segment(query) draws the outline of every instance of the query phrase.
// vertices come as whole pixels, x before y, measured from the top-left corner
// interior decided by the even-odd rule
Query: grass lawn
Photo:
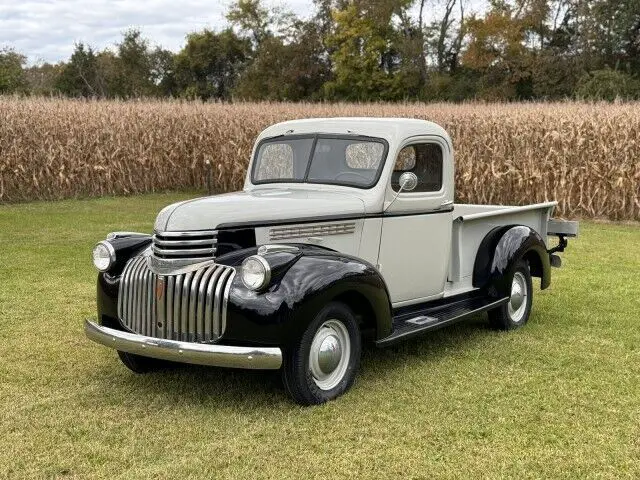
[[[186,196],[176,194],[0,206],[0,478],[386,478],[640,478],[640,227],[582,222],[580,238],[569,245],[562,269],[554,270],[551,289],[535,292],[534,307],[528,326],[510,334],[488,330],[483,316],[388,350],[365,349],[360,376],[352,390],[338,400],[316,408],[301,408],[288,400],[275,374],[188,366],[139,377],[121,366],[115,352],[85,339],[82,320],[95,315],[95,272],[90,259],[91,246],[112,230],[151,230],[155,214],[163,206]]]

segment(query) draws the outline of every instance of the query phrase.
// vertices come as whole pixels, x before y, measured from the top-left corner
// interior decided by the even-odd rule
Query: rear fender
[[[486,289],[492,296],[501,297],[510,295],[510,286],[507,273],[513,269],[516,262],[523,258],[529,262],[532,275],[541,278],[541,289],[546,289],[550,284],[550,260],[543,238],[530,227],[519,225],[497,227],[490,231],[481,242],[475,259],[473,277],[473,287]]]

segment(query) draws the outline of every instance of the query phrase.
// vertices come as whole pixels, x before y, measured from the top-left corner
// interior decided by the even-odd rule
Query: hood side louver
[[[342,222],[338,223],[329,223],[318,225],[303,225],[274,227],[269,230],[269,237],[271,241],[275,241],[312,236],[325,236],[334,235],[351,234],[355,232],[355,222]]]

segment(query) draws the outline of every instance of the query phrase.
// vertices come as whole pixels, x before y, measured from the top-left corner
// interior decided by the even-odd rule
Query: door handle
[[[452,200],[447,200],[449,201],[442,202],[440,206],[440,208],[443,208],[448,207],[454,205],[454,201]]]

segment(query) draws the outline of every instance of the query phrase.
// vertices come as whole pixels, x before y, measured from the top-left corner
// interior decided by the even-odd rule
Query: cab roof
[[[434,135],[442,137],[450,144],[450,139],[446,131],[438,124],[425,120],[405,118],[350,117],[338,117],[334,118],[319,118],[292,120],[275,124],[263,130],[257,140],[284,135],[314,133],[337,134],[348,134],[368,136],[382,138],[388,141],[390,145],[395,145],[412,136],[429,135]]]

